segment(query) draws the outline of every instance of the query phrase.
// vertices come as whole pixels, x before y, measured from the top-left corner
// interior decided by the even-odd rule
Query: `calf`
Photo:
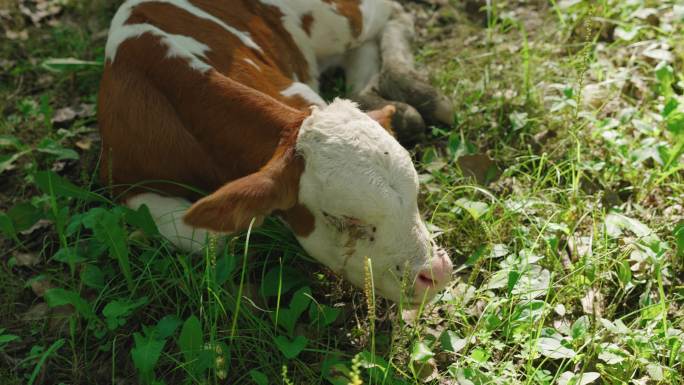
[[[422,120],[448,120],[451,108],[443,97],[420,79],[410,83],[396,76],[415,76],[410,58],[396,58],[386,65],[381,58],[408,51],[410,21],[397,5],[381,0],[127,0],[114,16],[106,48],[106,63],[99,96],[99,121],[102,138],[102,180],[113,185],[133,209],[147,204],[162,234],[185,250],[198,250],[206,239],[207,232],[230,233],[246,229],[254,218],[257,226],[265,216],[276,214],[288,225],[308,253],[356,285],[363,286],[365,259],[371,258],[377,293],[390,299],[415,304],[431,297],[446,285],[453,267],[446,253],[435,246],[418,212],[418,177],[409,154],[387,130],[393,123],[406,132],[423,129]],[[355,102],[339,99],[327,105],[317,92],[320,72],[334,64],[346,69],[348,85],[355,98],[372,111],[364,114]],[[387,100],[382,90],[397,88],[393,77],[399,85],[399,100]],[[195,188],[212,192],[203,198]]]

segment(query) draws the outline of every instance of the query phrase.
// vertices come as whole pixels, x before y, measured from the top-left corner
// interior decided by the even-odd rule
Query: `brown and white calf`
[[[453,266],[447,254],[435,246],[417,209],[418,178],[409,153],[381,125],[388,126],[396,109],[391,106],[364,113],[354,102],[339,99],[327,105],[317,92],[320,72],[331,64],[344,66],[351,91],[360,94],[381,76],[382,37],[394,17],[404,17],[399,8],[386,0],[127,0],[113,18],[106,49],[106,64],[99,97],[99,123],[103,141],[101,179],[118,187],[130,207],[148,206],[163,236],[185,250],[202,248],[208,231],[230,233],[246,229],[254,217],[257,223],[272,213],[283,219],[308,253],[356,285],[363,286],[365,258],[371,258],[377,292],[388,299],[417,303],[443,289],[450,277]],[[444,115],[445,108],[428,106],[435,115]],[[212,193],[202,198],[188,185]],[[401,282],[405,275],[413,280],[406,285]]]

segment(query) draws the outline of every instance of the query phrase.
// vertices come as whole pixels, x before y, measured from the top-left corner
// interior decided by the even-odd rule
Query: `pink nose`
[[[427,295],[426,299],[430,299],[435,294],[439,291],[444,288],[451,278],[451,274],[453,270],[453,265],[446,251],[439,249],[434,257],[432,258],[430,266],[418,272],[414,286],[414,295],[417,300],[422,300],[427,291]]]

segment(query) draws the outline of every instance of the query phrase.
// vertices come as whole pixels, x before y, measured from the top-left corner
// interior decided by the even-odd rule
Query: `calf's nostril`
[[[433,278],[431,273],[429,272],[424,272],[426,271],[419,273],[417,279],[418,277],[419,282],[424,285],[430,287],[436,286],[437,284],[436,280],[434,279]]]

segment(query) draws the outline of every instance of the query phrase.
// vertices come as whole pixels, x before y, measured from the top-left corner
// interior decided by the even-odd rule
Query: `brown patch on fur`
[[[230,233],[246,229],[254,217],[256,227],[260,225],[265,217],[278,210],[288,210],[294,208],[297,203],[299,187],[299,180],[304,168],[304,161],[295,155],[294,148],[288,148],[285,154],[275,156],[264,168],[259,171],[228,183],[210,195],[196,202],[189,210],[184,217],[185,222],[194,227],[208,229],[217,232]],[[293,218],[294,223],[300,222],[297,218]]]
[[[298,203],[288,210],[283,211],[279,214],[283,220],[287,223],[295,234],[302,237],[305,237],[309,235],[313,232],[315,224],[315,218],[309,209],[305,206]]]
[[[104,183],[111,179],[114,184],[132,184],[148,180],[168,180],[212,191],[227,182],[258,171],[274,156],[278,147],[284,145],[294,146],[297,131],[308,113],[291,108],[258,91],[212,70],[203,74],[190,68],[184,59],[166,57],[167,48],[159,43],[159,38],[149,34],[143,34],[139,38],[126,40],[119,48],[115,65],[107,64],[101,85],[99,97],[99,119],[103,145],[102,149],[103,163],[101,170]],[[181,189],[186,191],[180,196],[196,197],[192,192],[170,184],[161,190],[176,195]],[[162,67],[165,71],[154,70]]]
[[[219,25],[168,3],[144,2],[135,7],[126,24],[151,24],[168,33],[190,37],[210,48],[200,59],[213,68],[204,73],[191,69],[186,58],[168,56],[168,48],[158,37],[148,32],[119,44],[115,62],[106,63],[98,97],[99,111],[98,116],[102,142],[101,181],[114,184],[114,192],[124,199],[140,192],[152,190],[195,200],[202,195],[191,188],[214,192],[195,204],[185,218],[189,224],[217,231],[230,232],[242,229],[255,217],[260,219],[274,211],[280,211],[297,235],[306,236],[314,229],[314,216],[307,208],[297,203],[299,177],[303,170],[303,161],[294,154],[296,137],[303,120],[309,115],[308,102],[299,96],[288,98],[279,93],[291,85],[295,76],[303,82],[310,81],[309,64],[282,22],[283,13],[276,7],[249,0],[216,1],[212,0],[191,0],[192,4],[248,35],[262,50],[247,47],[234,35]],[[335,5],[340,14],[348,18],[353,36],[360,36],[363,26],[359,0],[322,0]],[[314,16],[302,16],[302,27],[310,33]]]
[[[363,31],[363,17],[361,13],[361,0],[322,0],[326,3],[336,6],[337,12],[348,19],[352,35],[356,38],[360,36]]]
[[[314,21],[313,14],[310,12],[307,13],[301,16],[301,26],[303,30],[307,33],[307,35],[311,36],[311,28]]]

